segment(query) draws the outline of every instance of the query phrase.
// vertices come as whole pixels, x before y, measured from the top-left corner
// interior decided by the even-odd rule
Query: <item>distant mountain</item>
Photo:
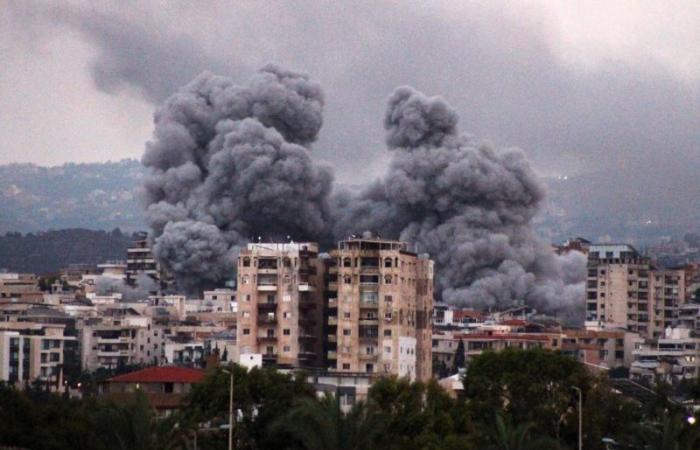
[[[138,197],[144,170],[137,160],[123,160],[116,162],[81,164],[69,164],[53,167],[43,167],[32,164],[13,164],[0,166],[0,234],[10,231],[30,232],[53,229],[78,228],[109,230],[117,228],[127,231],[143,229],[145,225]]]
[[[611,170],[574,176],[545,179],[549,194],[541,213],[536,219],[537,231],[550,242],[560,242],[571,236],[582,236],[597,240],[611,240],[631,242],[640,245],[656,241],[661,237],[681,237],[686,233],[700,231],[700,198],[691,188],[697,183],[696,178],[659,167],[657,170],[665,176],[652,178],[639,176],[639,170],[632,168]],[[13,164],[0,166],[0,235],[7,232],[30,232],[76,228],[99,230],[110,230],[118,228],[125,232],[147,229],[138,196],[145,170],[137,160],[123,160],[116,162],[81,164],[67,164],[56,167],[43,167],[30,164]],[[343,186],[356,191],[360,186]]]
[[[0,236],[0,268],[12,271],[35,273],[54,273],[73,263],[97,264],[110,260],[126,260],[126,250],[132,240],[131,235],[122,233],[118,228],[110,232],[81,229],[67,229],[63,230],[23,234],[19,233],[8,233]]]

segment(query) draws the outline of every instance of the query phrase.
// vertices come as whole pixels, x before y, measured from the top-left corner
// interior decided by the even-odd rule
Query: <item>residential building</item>
[[[339,242],[338,248],[333,250],[328,264],[327,323],[328,336],[327,355],[329,370],[341,372],[391,374],[411,379],[426,380],[432,376],[431,320],[433,303],[433,262],[426,257],[407,251],[407,243],[377,238],[365,233],[363,238],[352,238]]]
[[[153,325],[151,317],[141,315],[132,309],[115,309],[104,311],[104,315],[101,319],[85,321],[79,325],[81,348],[81,365],[84,370],[94,370],[98,368],[115,368],[121,366],[140,364],[160,364],[164,356],[165,333],[162,327]]]
[[[110,378],[99,385],[99,394],[117,400],[121,400],[133,395],[139,391],[144,393],[147,397],[151,406],[155,409],[160,416],[166,416],[182,407],[185,397],[191,390],[193,385],[202,381],[205,375],[205,371],[191,368],[168,366],[150,367]]]
[[[659,379],[669,382],[676,382],[684,379],[697,378],[700,374],[700,337],[693,337],[687,328],[670,328],[665,331],[664,336],[638,344],[634,352],[634,360],[629,371],[632,378],[645,379],[651,382]]]
[[[35,380],[45,381],[52,389],[58,390],[62,383],[63,376],[62,369],[64,365],[66,341],[75,341],[75,337],[65,336],[64,331],[65,326],[61,324],[43,324],[27,322],[0,322],[0,381],[5,381],[13,384],[18,383],[30,383]]]
[[[12,301],[29,302],[41,303],[43,300],[43,294],[39,288],[37,277],[33,274],[0,272],[0,302],[4,299],[12,299]]]
[[[324,263],[318,256],[318,245],[314,243],[253,243],[240,252],[237,263],[238,280],[236,296],[237,300],[237,340],[240,356],[247,354],[263,354],[263,363],[294,367],[318,367],[322,362],[323,283]]]
[[[589,246],[589,253],[586,308],[587,312],[587,321],[629,330],[646,337],[657,337],[662,335],[666,327],[671,326],[678,317],[678,308],[688,300],[685,284],[686,270],[656,270],[649,259],[641,255],[632,246],[625,244],[611,244],[599,245],[595,244]]]
[[[138,276],[144,274],[149,276],[155,280],[161,280],[160,268],[152,253],[150,245],[148,241],[146,233],[138,233],[131,245],[127,250],[127,256],[125,274],[127,283],[131,284],[135,284]]]

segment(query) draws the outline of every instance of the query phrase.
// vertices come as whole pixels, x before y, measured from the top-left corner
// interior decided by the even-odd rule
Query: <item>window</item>
[[[384,283],[388,285],[391,284],[392,284],[392,276],[390,275],[385,275],[384,279]]]
[[[343,315],[344,319],[350,319],[351,317],[351,313],[349,312],[344,312]]]
[[[248,257],[244,257],[243,260],[243,266],[245,267],[249,267],[250,265],[250,258]]]
[[[351,277],[348,275],[344,275],[343,278],[344,283],[347,284],[351,284]]]
[[[343,335],[346,336],[350,336],[351,334],[351,329],[347,328],[343,329]]]
[[[393,300],[391,295],[385,295],[384,298],[385,303],[391,303]]]
[[[290,335],[291,331],[290,333],[290,329],[283,329],[283,335]]]
[[[285,346],[284,345],[283,350],[285,353],[289,353],[291,351],[290,346]]]
[[[392,266],[392,259],[390,258],[385,258],[384,261],[384,267],[387,268],[391,268]]]
[[[366,372],[369,373],[373,373],[374,369],[374,365],[372,364],[366,364]]]
[[[343,363],[342,367],[344,371],[345,370],[350,370],[350,364],[348,363]]]
[[[248,318],[250,317],[250,313],[247,311],[243,311],[242,313],[242,317],[244,318]]]
[[[390,329],[385,329],[383,333],[385,337],[391,337],[392,335],[392,330]]]
[[[166,382],[168,383],[164,383],[164,392],[167,393],[173,393],[174,383],[170,382]]]
[[[391,347],[389,346],[385,346],[384,349],[384,353],[389,354],[391,353]]]
[[[243,335],[249,335],[250,333],[250,329],[246,328],[244,328],[243,331]]]
[[[343,267],[351,267],[352,265],[351,258],[347,257],[343,259]]]

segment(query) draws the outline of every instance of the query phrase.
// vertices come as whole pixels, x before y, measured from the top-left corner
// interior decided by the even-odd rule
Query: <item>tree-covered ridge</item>
[[[655,400],[646,406],[627,399],[612,390],[606,378],[591,375],[576,361],[559,353],[540,350],[507,350],[500,353],[487,352],[473,359],[465,377],[466,396],[454,399],[435,382],[412,383],[404,379],[382,378],[370,388],[366,402],[357,403],[346,412],[333,394],[319,397],[303,379],[269,369],[246,370],[238,366],[228,367],[234,374],[234,404],[237,419],[233,435],[236,449],[243,450],[556,450],[577,448],[578,428],[578,400],[572,386],[581,387],[583,398],[583,449],[606,450],[605,440],[618,443],[613,448],[668,450],[700,449],[699,430],[686,420],[688,412],[659,393]],[[229,376],[222,368],[216,368],[193,389],[183,410],[164,419],[156,420],[141,395],[121,404],[88,396],[81,400],[70,400],[31,389],[24,393],[0,386],[0,445],[36,449],[158,450],[194,448],[195,434],[199,450],[226,449],[228,416]]]
[[[144,170],[139,161],[129,159],[115,162],[80,164],[70,163],[54,167],[44,167],[31,164],[18,164],[0,165],[0,233],[11,231],[38,231],[67,228],[112,229],[119,227],[131,231],[143,228],[144,224],[139,199]]]
[[[22,234],[14,232],[0,235],[0,269],[41,274],[50,273],[55,273],[73,263],[97,264],[109,260],[124,260],[126,256],[126,250],[132,240],[131,234],[122,233],[118,228],[111,231],[80,229],[70,229]]]

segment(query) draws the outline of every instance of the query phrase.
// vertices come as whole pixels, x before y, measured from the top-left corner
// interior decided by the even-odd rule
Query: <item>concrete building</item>
[[[62,369],[64,365],[66,341],[75,341],[74,337],[64,335],[64,324],[43,324],[27,322],[0,322],[0,381],[5,381],[13,384],[18,383],[30,383],[35,380],[45,381],[52,389],[57,390],[61,387],[63,376]]]
[[[431,321],[433,302],[433,261],[408,251],[405,243],[366,236],[362,238],[353,238],[339,242],[338,248],[331,252],[331,258],[328,262],[327,321],[328,338],[327,355],[327,366],[329,370],[338,372],[392,374],[411,379],[426,380],[432,376]]]
[[[586,307],[587,311],[587,321],[619,328],[625,328],[646,337],[657,337],[663,335],[664,329],[678,319],[678,308],[688,300],[685,285],[685,270],[655,270],[649,259],[641,255],[631,246],[624,244],[607,244],[603,245],[590,245],[589,252]]]
[[[23,302],[30,302],[41,303],[43,300],[43,294],[39,288],[36,275],[32,274],[16,273],[0,272],[0,302],[4,299]]]
[[[166,416],[181,408],[187,395],[191,390],[193,385],[202,381],[206,375],[204,371],[191,368],[179,367],[151,367],[117,376],[111,378],[100,384],[99,389],[99,394],[117,401],[125,399],[139,392],[143,392],[147,397],[150,405],[155,409],[159,416]]]
[[[638,344],[634,352],[634,360],[629,371],[632,378],[645,379],[652,382],[658,379],[668,382],[676,382],[684,379],[697,378],[700,374],[700,338],[691,335],[690,330],[683,328],[668,328],[663,337]]]
[[[81,368],[91,371],[101,367],[106,368],[138,364],[159,364],[164,360],[165,344],[165,333],[162,327],[153,325],[151,317],[141,315],[130,309],[114,309],[105,311],[101,320],[95,320],[80,324],[79,329],[81,348]]]
[[[323,283],[324,263],[318,257],[318,245],[314,243],[255,243],[240,252],[237,263],[238,273],[237,294],[237,342],[241,358],[248,354],[263,354],[263,363],[294,367],[318,367],[322,362]]]
[[[138,276],[144,274],[149,276],[155,280],[160,280],[161,275],[159,266],[152,253],[147,237],[146,233],[139,233],[127,250],[127,256],[125,274],[127,283],[131,284],[135,284]]]

